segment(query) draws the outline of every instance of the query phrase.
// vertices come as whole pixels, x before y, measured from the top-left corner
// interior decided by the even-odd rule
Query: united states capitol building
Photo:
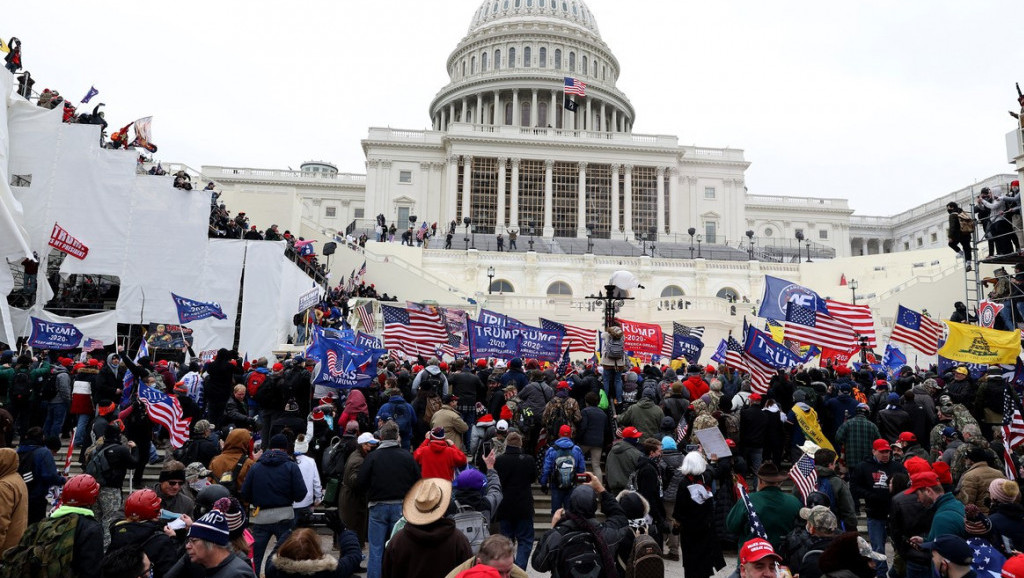
[[[883,317],[897,305],[892,289],[959,276],[960,281],[939,292],[925,291],[947,315],[964,279],[952,252],[945,248],[946,202],[967,202],[982,186],[1005,187],[1018,176],[1011,170],[966,187],[934,192],[936,199],[894,216],[855,216],[846,199],[759,195],[746,187],[745,173],[751,162],[743,149],[681,145],[677,135],[633,133],[637,111],[617,85],[621,64],[601,36],[596,17],[581,0],[487,0],[471,15],[468,29],[444,64],[450,79],[426,106],[431,130],[370,127],[362,143],[366,172],[343,172],[330,162],[310,161],[297,170],[204,166],[201,176],[216,182],[230,208],[243,208],[255,223],[275,223],[302,236],[324,239],[373,233],[377,214],[401,230],[436,222],[440,235],[426,249],[368,242],[365,257],[386,279],[388,266],[416,272],[422,280],[421,297],[455,301],[484,298],[530,320],[563,298],[581,311],[587,308],[584,296],[598,289],[613,269],[633,269],[644,285],[635,316],[654,321],[677,318],[676,306],[723,328],[735,322],[736,304],[757,302],[764,274],[789,277],[838,298],[850,298],[839,277],[862,277],[862,297],[878,305]],[[518,234],[516,252],[497,253],[497,235]],[[585,84],[585,96],[564,94],[566,76]],[[451,222],[457,224],[451,249],[442,249]],[[882,254],[887,258],[868,262],[854,258]]]

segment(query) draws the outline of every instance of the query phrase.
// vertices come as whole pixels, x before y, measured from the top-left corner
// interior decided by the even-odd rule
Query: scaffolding
[[[1014,194],[1009,182],[1000,187],[1003,195],[992,195],[993,200],[1002,199],[1010,204],[994,219],[991,211],[979,202],[979,196],[972,191],[970,213],[977,225],[971,237],[972,258],[965,261],[964,293],[968,314],[968,322],[1008,330],[1024,327],[1024,215],[1019,191]],[[996,318],[990,321],[982,319],[980,307],[985,300],[1004,306]],[[991,276],[983,275],[981,265],[997,266]],[[1008,225],[996,222],[1003,219]],[[1017,285],[1018,272],[1020,281]]]

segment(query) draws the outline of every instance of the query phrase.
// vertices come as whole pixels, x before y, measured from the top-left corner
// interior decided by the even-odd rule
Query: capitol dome
[[[593,132],[631,132],[636,114],[627,97],[615,87],[619,72],[618,61],[601,38],[595,17],[583,0],[485,0],[473,14],[467,33],[448,58],[447,67],[450,81],[432,100],[429,111],[434,130],[448,131],[455,122],[474,125],[579,130]],[[567,76],[585,85],[585,95],[570,95],[575,111],[567,110],[563,91]]]

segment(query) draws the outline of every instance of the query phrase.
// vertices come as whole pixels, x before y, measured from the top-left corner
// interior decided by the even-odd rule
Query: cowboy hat
[[[403,515],[411,525],[426,525],[438,520],[444,516],[448,508],[452,492],[452,481],[440,478],[427,478],[417,481],[404,498],[403,505]]]
[[[781,471],[775,463],[771,462],[764,462],[756,473],[757,477],[769,483],[775,483],[780,482],[788,478],[787,472]]]
[[[809,440],[805,440],[805,442],[800,446],[797,447],[805,454],[813,457],[814,453],[821,448],[816,444]]]

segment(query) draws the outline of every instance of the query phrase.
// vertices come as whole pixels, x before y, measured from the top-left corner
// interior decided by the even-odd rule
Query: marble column
[[[459,155],[450,154],[447,159],[446,205],[444,209],[446,217],[443,221],[445,224],[452,219],[456,218],[457,214],[457,189],[458,167]]]
[[[624,231],[629,239],[633,237],[632,210],[632,189],[631,182],[633,165],[625,164],[624,189],[624,200],[623,204],[624,216]]]
[[[520,158],[511,158],[511,179],[510,202],[510,228],[514,229],[519,227],[519,221],[518,217],[519,209],[519,176]]]
[[[656,216],[657,238],[660,238],[665,232],[665,220],[664,216],[665,210],[664,180],[665,172],[665,167],[658,166],[656,170]]]
[[[610,228],[611,238],[615,239],[617,233],[621,232],[621,224],[619,212],[619,177],[620,165],[612,164],[611,191],[611,209]]]
[[[492,125],[498,126],[504,123],[503,118],[499,109],[500,105],[499,95],[499,91],[494,91],[494,98],[493,121]]]
[[[678,177],[678,170],[674,167],[670,167],[667,174],[666,185],[666,190],[668,193],[669,207],[669,233],[676,234],[679,232],[678,216],[678,211],[673,201],[676,190],[676,181]]]
[[[505,205],[506,197],[505,193],[506,185],[506,179],[507,157],[498,157],[498,177],[496,210],[495,223],[495,235],[503,233],[505,229]]]
[[[453,123],[457,121],[455,112],[456,110],[454,101],[449,104],[449,124]]]
[[[600,119],[596,130],[601,131],[607,132],[607,120],[605,116],[605,104],[602,100],[600,108]]]
[[[463,97],[461,101],[461,105],[462,109],[459,118],[460,122],[465,122],[463,123],[469,122],[467,97]]]
[[[577,211],[577,238],[586,238],[587,219],[586,214],[586,175],[587,161],[580,161],[578,164],[578,188]]]
[[[440,114],[440,126],[439,130],[443,131],[447,131],[447,125],[446,121],[447,119],[446,114],[447,110],[442,107]]]
[[[461,209],[461,217],[470,216],[471,198],[471,190],[472,156],[463,156],[463,187]]]
[[[535,127],[539,126],[538,109],[538,94],[537,89],[532,89],[531,115],[530,119],[531,121],[530,126]]]
[[[618,123],[617,108],[612,107],[612,111],[611,122],[612,131],[616,132],[620,132],[618,127]]]
[[[477,124],[484,124],[483,101],[482,94],[477,93],[477,102],[475,112],[474,110],[475,122]]]
[[[518,89],[512,89],[512,126],[521,126],[521,111],[519,110]]]
[[[590,131],[594,130],[592,125],[593,121],[592,106],[592,99],[587,98],[586,111],[586,116],[583,124],[580,128]]]
[[[558,128],[558,124],[556,120],[556,114],[558,114],[562,107],[557,104],[556,96],[557,98],[557,91],[553,90],[551,92],[551,103],[549,108],[548,117],[549,115],[548,124],[553,128]]]
[[[545,186],[544,209],[543,236],[548,238],[553,237],[554,233],[552,222],[553,202],[553,160],[545,160]]]

